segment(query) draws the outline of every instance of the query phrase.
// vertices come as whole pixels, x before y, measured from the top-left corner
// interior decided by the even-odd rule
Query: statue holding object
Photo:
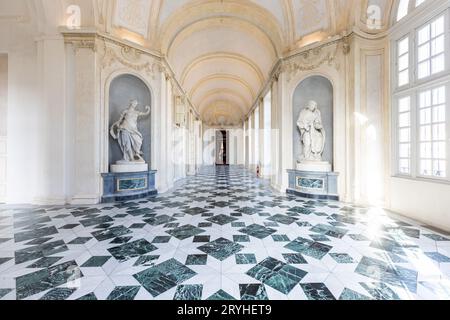
[[[132,100],[127,109],[123,111],[118,121],[113,124],[110,130],[111,136],[116,140],[117,140],[123,155],[123,160],[120,162],[128,163],[132,162],[137,163],[145,163],[142,150],[143,138],[142,134],[139,131],[137,125],[139,117],[144,117],[149,115],[151,110],[149,106],[145,106],[145,112],[141,112],[137,110],[138,104],[138,100]]]

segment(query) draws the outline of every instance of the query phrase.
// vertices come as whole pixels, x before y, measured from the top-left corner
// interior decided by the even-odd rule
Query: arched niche
[[[138,109],[144,112],[144,107],[148,105],[152,108],[152,102],[151,91],[141,79],[131,74],[123,74],[114,78],[110,84],[109,95],[109,124],[108,128],[109,142],[109,165],[114,164],[123,157],[119,145],[116,140],[113,139],[109,133],[109,129],[119,118],[121,114],[129,105],[131,100],[136,99],[139,103]],[[139,118],[138,125],[138,130],[143,134],[143,144],[142,149],[144,156],[144,160],[148,163],[150,163],[151,157],[151,113],[149,116]]]
[[[321,112],[322,120],[326,133],[326,138],[325,147],[323,155],[323,160],[333,164],[333,86],[329,79],[319,75],[315,75],[307,78],[300,82],[294,91],[293,100],[293,154],[295,163],[299,159],[302,152],[302,147],[300,133],[297,127],[297,121],[301,110],[306,107],[309,101],[313,100],[318,103],[318,107]]]

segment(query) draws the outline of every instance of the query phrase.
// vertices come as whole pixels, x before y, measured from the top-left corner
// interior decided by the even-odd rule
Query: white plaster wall
[[[3,20],[0,24],[0,52],[8,53],[8,83],[7,140],[8,152],[7,161],[8,165],[7,172],[7,187],[6,202],[11,203],[28,203],[32,202],[37,186],[37,179],[39,171],[38,159],[40,151],[38,141],[40,133],[39,129],[40,111],[36,102],[38,98],[37,93],[37,50],[32,31],[22,25],[18,26]]]
[[[450,205],[450,185],[423,181],[405,179],[392,177],[390,180],[390,204],[388,208],[393,211],[408,217],[443,230],[450,231],[450,215],[449,211]]]
[[[8,88],[8,58],[7,54],[0,54],[0,202],[6,201],[6,191],[7,169],[7,126]]]

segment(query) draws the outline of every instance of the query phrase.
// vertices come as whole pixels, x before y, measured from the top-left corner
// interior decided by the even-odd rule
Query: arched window
[[[398,6],[397,8],[396,21],[399,21],[405,17],[416,8],[427,1],[428,0],[399,0]]]
[[[400,0],[398,4],[397,20],[401,19],[417,8],[417,13],[414,18],[400,22],[392,36],[392,62],[393,122],[393,136],[395,140],[393,150],[395,161],[395,174],[399,176],[406,176],[410,178],[423,178],[439,180],[450,182],[450,28],[450,7],[447,1],[436,0],[432,3],[425,0]]]
[[[409,8],[410,0],[400,0],[399,5],[397,11],[397,21],[398,21],[405,17],[409,12]]]

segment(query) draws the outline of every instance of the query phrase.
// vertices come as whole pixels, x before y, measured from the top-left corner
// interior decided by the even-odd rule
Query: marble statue
[[[315,101],[309,101],[308,106],[303,109],[300,113],[297,124],[301,134],[301,139],[303,147],[303,151],[301,160],[310,161],[322,161],[322,156],[325,145],[325,131],[322,122],[321,113]]]
[[[121,150],[123,154],[123,160],[120,162],[127,163],[145,163],[142,150],[143,138],[137,127],[138,119],[140,117],[148,116],[151,110],[149,106],[145,106],[145,112],[141,112],[137,110],[138,104],[138,100],[132,100],[127,109],[123,111],[118,121],[113,124],[110,130],[110,133],[113,138],[118,141]]]

